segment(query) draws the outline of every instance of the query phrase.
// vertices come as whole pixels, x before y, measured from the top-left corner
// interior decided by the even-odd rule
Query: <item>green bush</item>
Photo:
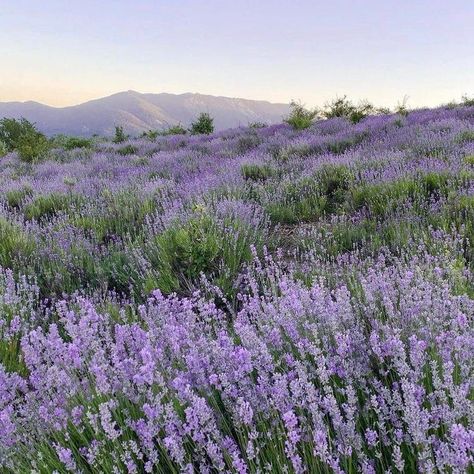
[[[8,152],[16,150],[20,158],[24,161],[29,162],[33,162],[45,155],[51,145],[43,134],[37,130],[35,125],[23,118],[19,120],[9,118],[5,118],[0,121],[0,140]]]
[[[190,131],[193,135],[200,134],[209,134],[213,133],[214,129],[213,118],[207,113],[201,113],[198,117],[195,122],[191,123]]]
[[[465,157],[464,158],[464,163],[465,163],[470,166],[474,166],[474,155],[469,155]]]
[[[474,142],[474,130],[464,130],[457,135],[455,139],[458,143],[463,143]]]
[[[68,137],[64,144],[64,149],[69,150],[80,148],[90,148],[92,145],[92,141],[89,139],[78,137]]]
[[[92,145],[92,140],[87,138],[79,137],[72,137],[60,134],[53,137],[50,141],[52,147],[58,148],[62,148],[69,151],[78,148],[90,148]]]
[[[296,130],[302,130],[310,127],[313,122],[318,116],[319,112],[318,109],[306,109],[303,104],[295,101],[292,101],[290,105],[291,109],[289,116],[284,121],[291,126]]]
[[[17,258],[22,258],[27,259],[33,253],[35,245],[33,240],[18,226],[9,222],[0,216],[0,266],[4,268],[13,268],[15,262]]]
[[[311,222],[320,218],[324,213],[327,201],[325,196],[320,191],[317,180],[315,177],[305,178],[284,185],[281,191],[282,196],[280,201],[272,201],[265,206],[272,222],[291,225],[303,222]]]
[[[344,165],[325,165],[317,172],[316,177],[319,184],[320,193],[326,198],[325,212],[332,213],[338,210],[339,206],[345,203],[347,199],[348,193],[354,181],[354,176],[350,169]]]
[[[415,178],[402,178],[388,183],[366,184],[353,189],[352,194],[353,204],[356,210],[365,207],[370,211],[373,216],[380,217],[385,217],[398,208],[407,200],[425,201],[429,199],[434,195],[447,195],[450,188],[449,185],[450,175],[443,173],[430,172]]]
[[[416,195],[418,187],[416,182],[410,178],[402,178],[388,183],[365,184],[353,189],[352,194],[353,204],[356,210],[364,207],[368,209],[372,216],[382,218],[398,208],[405,200],[412,198]]]
[[[5,142],[4,142],[0,140],[0,158],[4,157],[8,152],[7,146],[6,146]]]
[[[322,114],[326,119],[341,117],[348,119],[353,123],[357,123],[370,114],[375,112],[373,105],[366,101],[361,102],[358,106],[354,105],[345,95],[341,98],[337,98],[325,104],[325,106]]]
[[[177,124],[168,128],[164,133],[166,135],[184,135],[188,132],[187,131],[181,124]],[[211,132],[208,133],[212,133],[213,129],[213,127],[211,131]]]
[[[202,272],[214,282],[228,295],[234,291],[234,282],[244,262],[248,262],[252,258],[251,245],[260,248],[263,242],[261,230],[243,223],[238,218],[228,218],[218,222],[205,213],[194,216],[185,223],[178,223],[167,229],[160,235],[156,237],[151,247],[150,256],[155,272],[147,278],[145,291],[150,291],[157,287],[165,293],[177,292],[188,295],[198,283]]]
[[[23,210],[26,219],[31,220],[38,220],[44,217],[50,217],[61,211],[66,211],[76,204],[80,202],[82,198],[78,195],[53,193],[48,195],[40,195],[26,205]]]
[[[404,96],[403,100],[397,104],[396,108],[395,109],[395,113],[403,117],[407,117],[409,113],[409,110],[407,106],[408,98],[408,96]]]
[[[462,105],[467,106],[474,106],[474,97],[470,97],[466,95],[463,95],[462,100]]]
[[[18,142],[17,148],[18,154],[21,160],[28,163],[32,163],[45,156],[49,149],[50,145],[48,141],[44,135],[39,133],[35,134],[26,134],[21,136]]]
[[[32,189],[27,186],[21,187],[23,188],[15,189],[11,190],[6,193],[6,200],[9,207],[18,209],[26,198],[31,197],[33,193]]]
[[[275,170],[267,165],[250,164],[242,165],[241,170],[242,175],[245,180],[258,181],[264,181],[275,174]]]
[[[127,138],[127,137],[122,126],[115,126],[115,135],[113,139],[113,142],[116,143],[123,143]]]
[[[123,156],[136,154],[138,150],[136,147],[130,144],[127,145],[119,149],[118,148],[117,153]]]
[[[150,140],[151,141],[155,141],[158,137],[161,134],[159,130],[148,130],[147,132],[143,132],[141,136],[142,138],[146,138]]]

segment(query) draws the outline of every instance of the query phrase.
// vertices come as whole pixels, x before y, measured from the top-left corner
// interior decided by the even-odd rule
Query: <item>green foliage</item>
[[[214,125],[213,123],[214,119],[207,113],[201,113],[195,121],[191,123],[190,131],[193,135],[200,134],[209,134],[213,133],[214,129]]]
[[[36,136],[32,135],[25,135],[20,138],[17,149],[20,159],[28,163],[36,162],[39,159],[44,157],[49,149],[49,143],[47,138],[40,134]]]
[[[0,217],[0,266],[4,268],[13,268],[15,263],[18,258],[28,259],[34,250],[35,245],[32,239],[22,231],[20,227],[8,221],[2,217]]]
[[[465,163],[470,166],[474,166],[474,155],[469,155],[464,158],[464,163]]]
[[[409,112],[408,105],[407,107],[408,100],[408,96],[404,96],[403,100],[397,104],[396,108],[395,109],[395,113],[403,117],[404,117],[408,116]]]
[[[99,242],[104,242],[113,236],[126,236],[137,237],[145,220],[146,216],[150,214],[156,210],[156,203],[154,199],[150,197],[145,199],[139,195],[130,191],[126,190],[115,194],[104,191],[101,202],[101,213],[94,216],[86,216],[79,213],[74,214],[71,218],[72,223],[76,226],[90,234]]]
[[[7,150],[11,152],[17,148],[19,141],[21,136],[27,134],[32,134],[36,133],[35,126],[27,120],[23,118],[19,120],[11,118],[3,118],[0,122],[0,139],[4,144],[6,146]]]
[[[0,140],[0,158],[4,157],[8,152],[7,146],[4,141]]]
[[[67,137],[63,145],[63,149],[70,150],[80,148],[91,148],[92,144],[92,140],[84,138],[78,137]]]
[[[91,148],[93,143],[92,139],[85,138],[81,137],[68,136],[61,134],[55,136],[50,140],[51,146],[57,148],[61,148],[69,151],[78,148]]]
[[[24,186],[24,187],[7,191],[6,196],[6,200],[9,207],[12,208],[18,209],[21,205],[27,198],[32,196],[33,192],[30,187]]]
[[[232,293],[235,279],[243,264],[251,259],[251,244],[259,248],[262,244],[262,237],[260,229],[256,229],[235,218],[227,218],[222,222],[218,222],[205,212],[200,212],[184,223],[178,223],[167,229],[160,235],[155,238],[151,251],[156,272],[148,277],[146,284],[146,290],[158,288],[165,293],[177,292],[185,294],[191,292],[202,272],[213,281],[227,294]]]
[[[290,104],[291,110],[289,116],[285,120],[286,123],[290,125],[296,130],[302,130],[307,128],[311,126],[314,120],[318,117],[319,111],[318,109],[306,109],[304,105],[299,102],[293,101]]]
[[[160,136],[183,135],[187,134],[187,130],[179,123],[179,124],[171,126],[166,129],[162,130],[151,130],[142,133],[141,137],[149,139],[150,141],[154,141]]]
[[[165,135],[184,135],[188,132],[187,131],[181,124],[179,124],[170,127],[166,130],[164,132]],[[212,133],[213,129],[213,126],[212,129],[209,133]],[[212,118],[211,120],[211,126],[212,124]],[[207,132],[202,132],[205,133]]]
[[[258,181],[264,181],[271,177],[275,174],[275,170],[271,167],[267,165],[249,164],[244,164],[241,168],[241,173],[245,180]]]
[[[122,147],[117,150],[117,153],[123,156],[136,154],[138,150],[137,147],[134,146],[130,144],[129,144]]]
[[[446,195],[449,189],[448,184],[450,178],[448,174],[431,172],[420,176],[416,179],[412,178],[402,178],[392,182],[376,184],[366,184],[353,189],[352,193],[353,205],[356,209],[366,207],[374,217],[382,217],[386,216],[400,208],[407,200],[416,201],[425,201],[432,196],[442,194]]]
[[[113,139],[113,142],[116,143],[123,143],[127,138],[127,137],[124,131],[123,126],[115,126],[115,135]]]
[[[143,132],[141,136],[142,138],[146,138],[150,140],[151,141],[155,141],[158,137],[161,134],[159,130],[148,130],[147,132]]]
[[[311,177],[301,179],[294,183],[288,183],[283,187],[281,200],[269,203],[266,207],[272,221],[276,223],[289,224],[296,224],[302,222],[311,222],[316,221],[328,214],[337,213],[348,207],[347,201],[354,179],[352,171],[345,165],[328,165],[323,166]]]
[[[81,199],[79,196],[70,194],[66,195],[64,194],[55,193],[47,195],[39,195],[32,201],[25,205],[23,211],[26,219],[31,220],[38,220],[44,218],[50,217],[61,211],[65,211],[80,203]]]
[[[463,143],[474,142],[474,130],[464,130],[457,135],[455,139],[458,143]]]
[[[44,156],[48,150],[50,145],[48,141],[44,135],[36,129],[35,125],[23,118],[19,120],[7,118],[5,118],[0,121],[0,141],[3,142],[5,149],[10,152],[16,150],[19,156],[23,161],[31,163]]]
[[[326,119],[341,117],[348,119],[353,123],[357,123],[370,114],[375,112],[373,105],[366,101],[361,102],[358,106],[354,105],[345,95],[341,98],[337,98],[325,104],[322,114]]]
[[[474,106],[474,97],[470,97],[467,95],[463,95],[462,98],[462,105],[467,106]]]
[[[352,186],[354,179],[353,173],[351,171],[346,165],[325,165],[317,172],[316,176],[319,186],[320,193],[325,197],[326,201],[325,212],[330,213],[336,212],[342,204],[344,204],[347,198],[348,193]]]

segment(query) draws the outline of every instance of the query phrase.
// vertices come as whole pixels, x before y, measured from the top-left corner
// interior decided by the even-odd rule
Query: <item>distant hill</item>
[[[31,101],[27,102],[0,102],[0,118],[7,117],[19,118],[24,117],[37,124],[39,129],[49,135],[60,133],[85,136],[94,134],[109,135],[113,133],[115,125],[122,125],[128,133],[136,134],[149,129],[159,129],[180,123],[186,126],[201,112],[208,112],[214,117],[216,129],[231,128],[257,121],[271,124],[281,122],[283,116],[287,114],[289,109],[288,104],[277,104],[268,102],[189,93],[176,95],[167,93],[153,94],[144,94],[133,91],[127,91],[74,106],[58,108]]]

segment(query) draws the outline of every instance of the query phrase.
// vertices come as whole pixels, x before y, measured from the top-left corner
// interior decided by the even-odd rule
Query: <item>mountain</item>
[[[178,95],[165,93],[155,94],[145,94],[132,91],[127,91],[73,106],[58,108],[31,101],[27,102],[0,102],[0,117],[24,118],[36,123],[39,129],[48,135],[60,133],[86,136],[94,134],[109,135],[113,133],[115,125],[122,125],[127,133],[136,134],[148,129],[159,129],[180,123],[186,126],[201,112],[209,112],[214,118],[216,130],[246,125],[251,122],[279,123],[288,112],[289,108],[288,104],[279,104],[261,101],[188,93]]]

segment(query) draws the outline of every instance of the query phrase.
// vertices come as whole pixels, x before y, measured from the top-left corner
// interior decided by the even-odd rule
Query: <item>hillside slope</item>
[[[201,112],[208,112],[214,117],[217,130],[235,127],[257,121],[271,124],[281,122],[283,116],[287,114],[289,108],[287,104],[276,104],[268,102],[189,93],[177,95],[165,93],[155,94],[144,94],[133,91],[127,91],[74,106],[59,108],[49,106],[35,102],[8,102],[0,103],[0,117],[24,117],[37,124],[40,130],[49,135],[60,133],[78,135],[89,135],[93,134],[108,135],[112,133],[115,125],[123,125],[127,133],[135,134],[148,129],[157,129],[180,123],[186,126]]]

